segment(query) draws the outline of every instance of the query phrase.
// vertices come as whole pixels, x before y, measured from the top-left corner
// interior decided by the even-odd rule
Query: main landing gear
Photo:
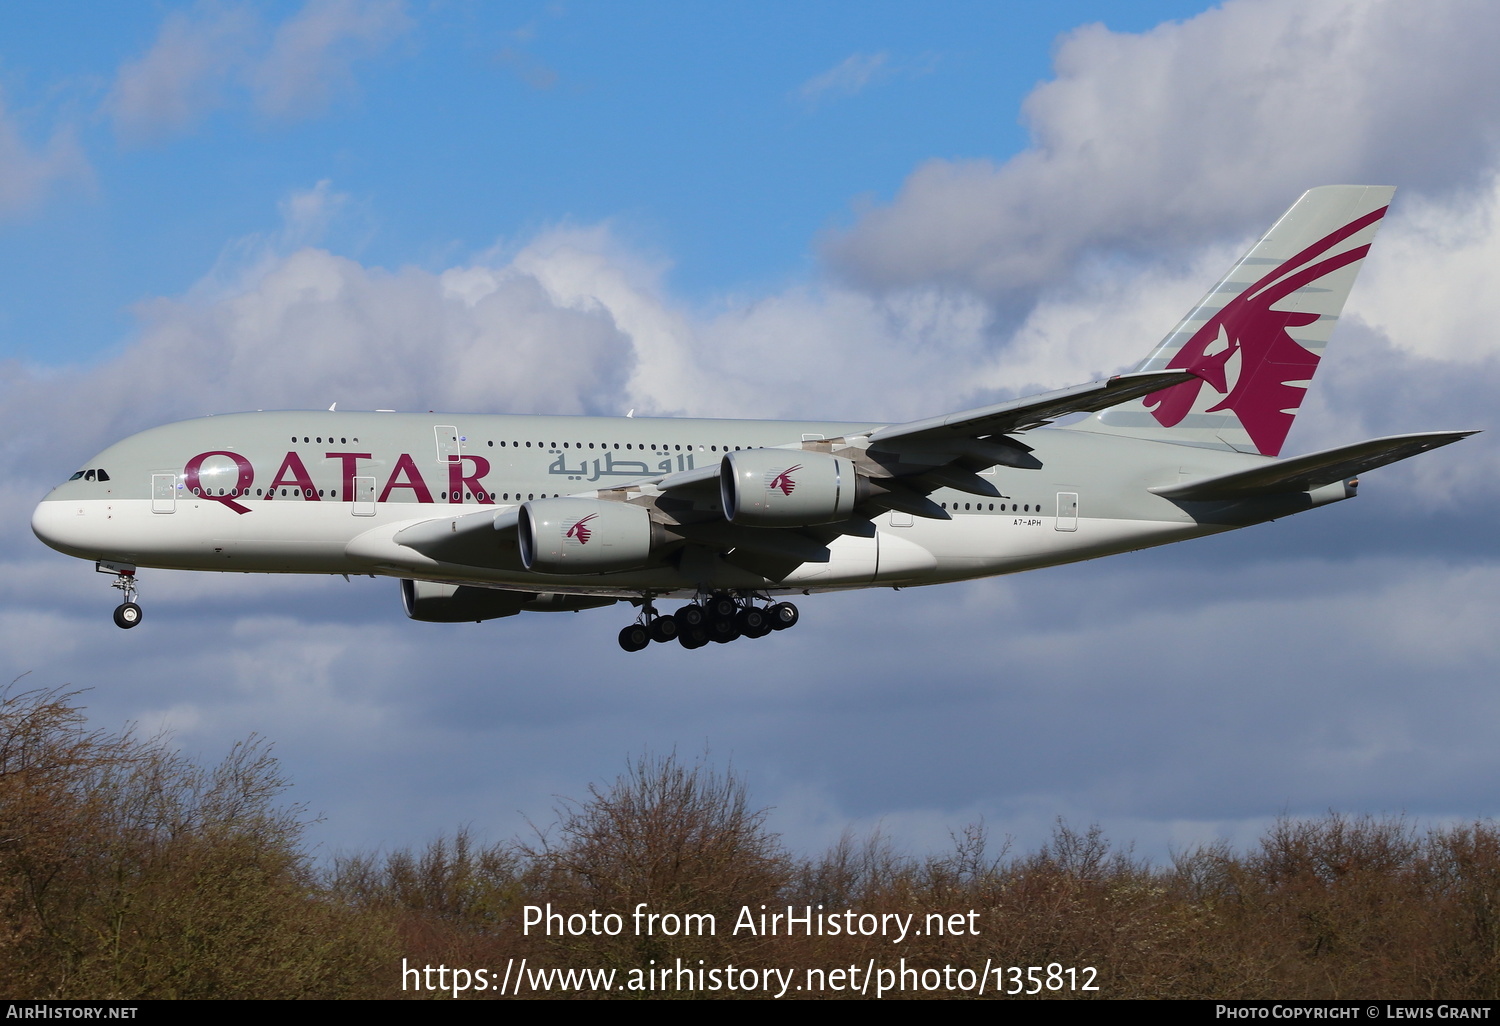
[[[647,648],[652,641],[669,642],[678,636],[678,624],[674,617],[659,615],[648,598],[636,623],[631,624],[621,630],[619,640],[620,647],[629,653]]]
[[[619,640],[621,648],[628,652],[641,651],[653,641],[666,642],[676,639],[685,649],[701,648],[710,643],[726,643],[741,637],[757,638],[795,625],[799,618],[797,607],[788,601],[757,607],[755,597],[718,592],[700,600],[686,604],[670,615],[659,615],[648,599],[643,607],[640,619],[620,631]]]
[[[112,586],[122,591],[123,602],[114,610],[113,617],[115,624],[122,629],[132,628],[139,624],[143,615],[142,609],[136,602],[136,584],[135,577],[136,569],[133,565],[99,561],[96,565],[96,571],[114,575]]]

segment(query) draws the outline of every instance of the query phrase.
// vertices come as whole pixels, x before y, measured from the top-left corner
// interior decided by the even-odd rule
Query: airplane
[[[123,594],[113,618],[122,629],[138,626],[137,568],[396,577],[408,617],[433,622],[484,621],[530,611],[570,611],[630,601],[639,613],[618,635],[626,652],[673,640],[690,649],[790,628],[801,616],[788,594],[959,581],[1067,563],[1238,529],[1352,497],[1363,472],[1460,440],[1474,431],[1444,431],[1383,437],[1283,459],[1281,449],[1394,189],[1380,186],[1327,186],[1306,191],[1133,371],[1107,380],[907,423],[419,414],[325,411],[243,413],[190,420],[142,431],[102,451],[37,505],[31,527],[47,546],[93,562]],[[657,610],[660,600],[687,600],[671,615]]]

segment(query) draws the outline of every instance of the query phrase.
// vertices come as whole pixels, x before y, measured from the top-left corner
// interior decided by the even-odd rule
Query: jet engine
[[[582,498],[552,498],[525,502],[519,509],[518,536],[522,562],[528,571],[556,574],[589,574],[628,569],[646,565],[654,547],[667,541],[660,527],[652,522],[646,509],[625,503]]]
[[[851,460],[815,451],[774,449],[753,449],[731,452],[722,459],[720,471],[720,495],[727,520],[741,526],[784,528],[819,525],[846,520],[857,504],[869,497],[869,482],[858,474]]]

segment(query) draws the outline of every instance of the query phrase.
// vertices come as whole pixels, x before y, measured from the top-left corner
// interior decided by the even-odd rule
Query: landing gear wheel
[[[691,650],[703,647],[709,643],[709,637],[707,627],[702,624],[694,626],[683,628],[678,635],[678,642],[685,649]]]
[[[124,602],[114,610],[113,617],[115,624],[122,629],[132,628],[139,624],[143,615],[141,607],[133,602]]]
[[[782,630],[795,626],[800,617],[797,607],[789,602],[781,602],[772,606],[768,612],[773,630]]]
[[[712,595],[705,604],[709,616],[718,619],[733,619],[738,609],[738,604],[732,595],[724,592],[719,592]]]
[[[628,652],[636,652],[645,648],[651,643],[651,634],[643,624],[635,623],[628,625],[622,629],[619,635],[619,643],[622,649]]]
[[[762,637],[771,632],[773,628],[768,614],[763,610],[754,607],[750,607],[741,610],[736,617],[736,624],[742,636],[752,638]]]
[[[689,603],[679,608],[673,615],[679,628],[679,635],[685,633],[688,629],[702,626],[707,619],[704,609],[695,603]]]
[[[727,643],[740,637],[741,633],[733,616],[725,618],[715,617],[710,620],[707,625],[710,640],[719,643]]]
[[[671,616],[658,616],[651,621],[648,630],[652,640],[661,643],[668,642],[678,637],[680,630],[677,620]]]

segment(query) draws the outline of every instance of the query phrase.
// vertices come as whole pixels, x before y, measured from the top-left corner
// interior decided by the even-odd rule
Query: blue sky
[[[1048,48],[1060,31],[1098,19],[1128,31],[1194,11],[1188,3],[1155,3],[1108,11],[1086,4],[953,5],[937,20],[909,5],[481,4],[322,4],[358,26],[360,7],[376,27],[332,43],[304,94],[272,110],[252,80],[277,32],[304,10],[300,5],[13,5],[0,14],[4,99],[21,137],[39,148],[61,130],[79,150],[73,174],[62,174],[48,197],[9,219],[0,270],[13,287],[0,313],[5,352],[48,363],[115,345],[130,330],[129,306],[145,296],[182,294],[233,240],[274,228],[279,202],[326,179],[349,202],[318,243],[385,268],[416,264],[433,269],[557,223],[610,221],[632,240],[673,263],[670,284],[687,302],[709,302],[723,292],[815,274],[812,250],[820,230],[850,220],[855,203],[891,197],[913,166],[929,157],[1002,156],[1025,146],[1019,101],[1048,71]],[[174,29],[209,39],[211,66],[182,86],[189,99],[130,117],[120,111],[122,78]],[[82,20],[92,26],[81,46],[69,26]],[[93,285],[85,303],[75,301],[79,276]]]
[[[1398,196],[1286,449],[1292,454],[1395,431],[1490,427],[1500,371],[1498,324],[1500,17],[1487,4],[1242,0],[1222,4],[501,4],[339,0],[225,3],[7,5],[0,13],[0,415],[5,418],[0,644],[29,682],[86,686],[95,724],[169,731],[184,750],[213,758],[252,730],[275,740],[323,851],[417,844],[466,822],[493,840],[511,837],[645,750],[701,753],[742,773],[789,842],[806,851],[877,826],[902,847],[925,852],[975,818],[1033,848],[1058,816],[1095,823],[1149,855],[1221,836],[1244,842],[1277,813],[1396,812],[1442,821],[1495,814],[1499,570],[1493,524],[1499,459],[1490,435],[1368,476],[1359,500],[1232,536],[1000,580],[940,588],[807,598],[799,630],[776,636],[774,674],[738,646],[620,654],[611,611],[450,626],[405,621],[394,582],[142,573],[147,622],[127,635],[108,622],[114,596],[89,566],[44,549],[26,529],[31,508],[50,486],[123,434],[181,417],[251,408],[316,407],[906,419],[1093,379],[1133,365],[1252,239],[1306,187],[1348,180],[1396,184]]]

